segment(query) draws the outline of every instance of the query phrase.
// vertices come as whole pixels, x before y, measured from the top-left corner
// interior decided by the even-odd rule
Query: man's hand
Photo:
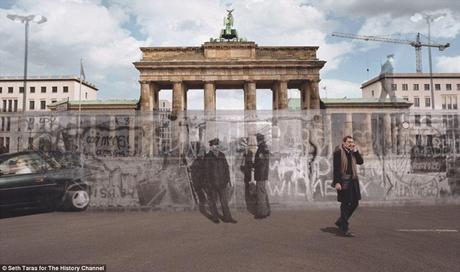
[[[341,184],[340,183],[336,183],[335,185],[335,189],[339,191],[342,189]]]

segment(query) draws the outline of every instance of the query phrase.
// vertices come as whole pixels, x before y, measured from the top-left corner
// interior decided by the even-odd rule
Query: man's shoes
[[[342,228],[340,223],[338,222],[340,221],[336,221],[335,224],[340,230]]]
[[[348,231],[344,233],[343,236],[346,237],[354,237],[356,236],[352,233]]]
[[[228,218],[230,219],[226,219],[222,220],[223,222],[228,223],[233,223],[234,224],[238,222],[234,219],[232,218]]]
[[[215,218],[210,218],[210,219],[213,223],[218,224],[220,223],[219,219],[217,217]]]

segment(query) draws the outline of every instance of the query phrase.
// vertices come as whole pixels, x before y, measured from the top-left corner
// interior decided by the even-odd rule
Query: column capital
[[[149,84],[152,82],[148,80],[139,80],[139,83],[142,84]]]

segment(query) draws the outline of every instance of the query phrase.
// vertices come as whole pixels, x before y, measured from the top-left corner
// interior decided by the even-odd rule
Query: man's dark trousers
[[[228,204],[227,189],[225,188],[214,188],[210,190],[209,191],[210,203],[209,203],[211,215],[213,219],[217,219],[220,217],[218,212],[217,205],[217,199],[218,197],[220,201],[223,214],[223,222],[232,220],[232,218],[230,210]]]
[[[350,188],[345,189],[341,192],[344,194],[348,194],[348,196],[347,201],[342,201],[341,204],[340,209],[341,213],[340,217],[337,221],[336,223],[343,232],[348,232],[348,228],[349,224],[348,221],[358,206],[359,204],[359,199],[355,191],[359,189],[355,185],[355,181],[350,180]]]

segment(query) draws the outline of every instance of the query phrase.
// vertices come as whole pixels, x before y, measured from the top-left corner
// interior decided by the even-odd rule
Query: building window
[[[396,91],[397,89],[397,84],[391,84],[391,87],[393,91]]]
[[[30,87],[30,93],[35,93],[35,87]]]
[[[426,116],[426,125],[429,127],[433,126],[432,125],[431,116],[432,115],[428,114]]]
[[[413,89],[414,91],[418,91],[419,89],[419,84],[413,84]]]
[[[405,96],[402,98],[406,101],[409,101],[409,97]]]
[[[430,89],[430,84],[424,84],[424,89],[425,91],[429,91]]]
[[[7,111],[7,100],[3,100],[3,106],[2,111],[5,112]]]
[[[433,145],[433,135],[427,135],[427,146],[428,146],[432,147]]]
[[[440,91],[441,89],[441,84],[435,84],[435,89],[436,91]]]
[[[57,86],[53,86],[52,88],[52,92],[55,93],[57,93]]]
[[[2,93],[2,87],[0,87],[0,93]],[[458,85],[460,85],[459,83]]]
[[[20,93],[24,93],[24,87],[19,87],[19,91]]]
[[[414,97],[414,107],[420,107],[420,98],[418,97]]]
[[[402,89],[403,91],[407,91],[408,89],[408,84],[402,84]]]
[[[371,91],[371,96],[374,97],[374,90]],[[164,104],[163,102],[163,106],[164,108]]]
[[[451,91],[452,89],[452,85],[450,84],[446,84],[446,89],[447,91]]]
[[[46,86],[42,86],[41,89],[41,93],[46,93]]]
[[[31,110],[35,110],[35,101],[31,100],[30,102],[29,100],[29,109]]]
[[[13,93],[13,87],[8,87],[8,93]]]
[[[430,97],[425,97],[425,107],[431,107],[431,102],[430,104],[431,100]]]
[[[85,99],[87,99],[88,98],[87,93],[86,91],[85,93]]]
[[[63,92],[66,93],[68,93],[68,86],[64,86],[63,88]]]
[[[12,106],[13,108],[12,103],[13,103],[12,100],[8,100],[8,112],[12,112]]]
[[[441,96],[442,102],[442,109],[446,109],[451,110],[451,109],[456,110],[458,109],[458,106],[457,95],[443,95]]]
[[[460,84],[456,84],[457,88],[456,86],[457,91],[460,91]],[[1,92],[1,87],[0,89],[0,94]]]
[[[46,108],[46,101],[42,100],[41,102],[40,100],[40,108],[41,110],[45,110]]]
[[[419,126],[417,127],[421,126],[421,116],[417,114],[413,117],[415,117],[415,126]]]
[[[18,110],[18,100],[14,100],[14,110],[12,111],[17,112]]]

